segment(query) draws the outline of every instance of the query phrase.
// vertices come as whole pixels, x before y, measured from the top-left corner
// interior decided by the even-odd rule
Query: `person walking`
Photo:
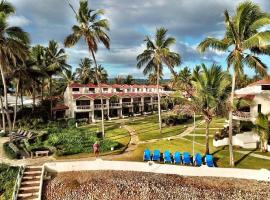
[[[95,155],[97,158],[99,155],[99,153],[100,145],[98,141],[96,141],[93,145],[94,156]]]

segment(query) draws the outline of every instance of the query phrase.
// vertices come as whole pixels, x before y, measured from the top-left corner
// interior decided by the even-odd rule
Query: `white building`
[[[151,113],[157,110],[157,87],[154,85],[120,85],[116,84],[112,85],[102,84],[100,86],[103,93],[100,93],[98,86],[93,84],[82,84],[74,83],[68,86],[64,94],[64,101],[66,108],[66,116],[78,119],[82,118],[86,118],[93,122],[97,119],[101,119],[101,96],[103,99],[103,104],[104,116],[109,119],[112,118],[120,118],[128,116],[132,113],[137,114],[142,114]],[[164,91],[164,88],[160,86],[159,90],[162,97],[167,96],[169,92]]]
[[[261,80],[251,84],[244,88],[235,91],[236,98],[240,98],[250,100],[251,102],[250,106],[243,108],[240,109],[242,110],[238,110],[233,113],[233,119],[243,121],[248,121],[255,122],[256,118],[260,112],[261,113],[266,114],[270,113],[270,80],[264,79],[262,80]]]

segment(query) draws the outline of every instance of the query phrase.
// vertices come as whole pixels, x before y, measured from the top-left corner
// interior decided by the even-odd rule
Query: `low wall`
[[[51,172],[63,172],[78,171],[101,170],[106,170],[129,171],[148,172],[164,174],[173,174],[185,176],[196,176],[219,177],[247,179],[266,181],[270,181],[270,171],[265,169],[257,170],[244,169],[230,168],[209,168],[205,166],[199,167],[186,166],[172,165],[162,164],[158,164],[151,162],[147,163],[139,162],[113,161],[105,161],[98,159],[95,161],[87,161],[65,162],[59,162],[45,163],[44,166],[46,171]]]

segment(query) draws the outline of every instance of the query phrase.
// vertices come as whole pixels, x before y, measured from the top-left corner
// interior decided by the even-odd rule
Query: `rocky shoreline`
[[[52,174],[52,179],[44,182],[43,191],[43,200],[82,200],[103,199],[107,200],[111,199],[128,200],[126,199],[134,200],[167,199],[179,199],[183,200],[192,199],[204,199],[219,200],[224,199],[228,200],[243,199],[253,200],[270,199],[270,183],[249,180],[222,178],[198,177],[185,177],[174,175],[159,174],[140,172],[112,171],[87,171],[83,172],[69,172],[56,174]]]

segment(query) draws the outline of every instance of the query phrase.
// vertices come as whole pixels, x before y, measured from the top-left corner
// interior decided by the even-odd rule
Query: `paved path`
[[[240,153],[246,155],[248,154],[253,157],[263,159],[270,160],[270,156],[266,156],[254,153],[249,153],[252,151],[245,151],[235,150],[235,152]]]

